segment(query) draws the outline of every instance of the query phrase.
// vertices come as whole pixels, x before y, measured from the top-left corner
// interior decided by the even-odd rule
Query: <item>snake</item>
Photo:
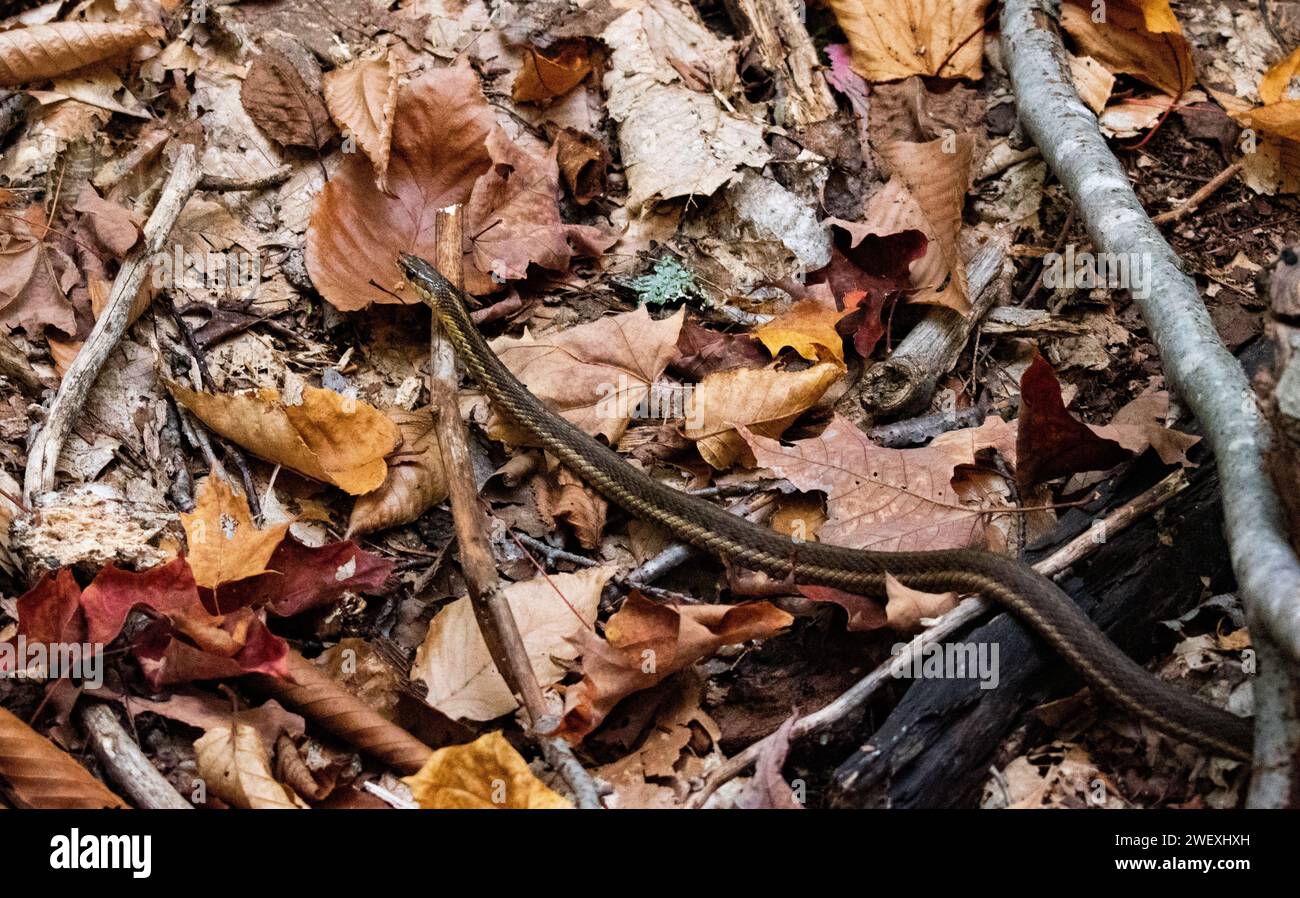
[[[832,588],[867,596],[884,596],[887,575],[920,592],[978,593],[1012,613],[1049,644],[1094,689],[1110,702],[1172,737],[1229,758],[1250,761],[1253,736],[1251,721],[1208,703],[1160,679],[1125,654],[1055,582],[1017,559],[973,548],[896,551],[875,551],[791,538],[653,478],[625,461],[614,450],[547,408],[499,359],[474,323],[467,304],[472,301],[425,259],[403,252],[399,266],[421,300],[430,307],[438,325],[466,369],[495,406],[534,441],[595,490],[633,516],[662,527],[677,538],[732,565],[762,572],[781,581]]]

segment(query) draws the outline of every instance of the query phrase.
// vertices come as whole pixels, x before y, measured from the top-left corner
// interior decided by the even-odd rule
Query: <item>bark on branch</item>
[[[1134,296],[1159,351],[1166,375],[1199,419],[1218,466],[1232,565],[1248,609],[1255,641],[1272,640],[1279,652],[1261,652],[1261,659],[1300,661],[1300,565],[1287,540],[1279,501],[1263,460],[1274,438],[1239,363],[1223,345],[1193,282],[1140,204],[1123,169],[1098,130],[1096,118],[1079,99],[1065,65],[1056,26],[1060,0],[1006,0],[1001,15],[1003,58],[1007,61],[1022,123],[1072,197],[1096,249],[1113,254],[1139,254],[1151,274],[1145,296]],[[1256,763],[1259,768],[1289,736],[1289,727],[1271,713],[1256,713]],[[1280,792],[1267,799],[1255,790],[1252,801],[1270,803],[1285,801]],[[1275,664],[1260,677],[1289,676]]]

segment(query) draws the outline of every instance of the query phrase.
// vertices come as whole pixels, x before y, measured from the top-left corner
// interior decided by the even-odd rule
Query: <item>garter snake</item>
[[[975,549],[881,552],[810,542],[796,542],[768,528],[742,519],[717,506],[679,491],[640,472],[599,441],[547,409],[498,359],[469,317],[464,295],[425,260],[403,253],[401,267],[419,295],[430,306],[465,367],[499,409],[585,482],[636,517],[660,525],[673,535],[732,564],[810,585],[822,585],[866,595],[883,596],[887,572],[909,587],[928,592],[979,593],[1013,613],[1036,632],[1108,700],[1170,735],[1231,758],[1250,760],[1251,722],[1213,706],[1160,680],[1123,653],[1054,582],[1014,559]]]

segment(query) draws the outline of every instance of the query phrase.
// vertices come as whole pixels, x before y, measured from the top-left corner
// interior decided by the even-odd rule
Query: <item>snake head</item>
[[[428,294],[433,297],[448,295],[454,296],[471,308],[477,308],[480,304],[473,298],[468,296],[449,281],[433,264],[421,257],[402,251],[399,255],[399,266],[409,281],[420,291]]]

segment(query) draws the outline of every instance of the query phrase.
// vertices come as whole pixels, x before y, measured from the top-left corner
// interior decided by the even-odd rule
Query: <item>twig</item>
[[[435,317],[432,336],[430,393],[436,435],[449,485],[450,500],[461,565],[475,617],[492,660],[510,688],[521,699],[530,721],[530,727],[548,763],[566,780],[581,807],[601,808],[597,784],[575,759],[567,742],[550,735],[559,723],[549,711],[517,625],[500,582],[479,500],[470,460],[465,426],[460,417],[457,400],[457,378],[454,347],[443,337]],[[461,207],[455,204],[436,213],[437,269],[457,287],[462,281],[462,240]]]
[[[982,598],[972,597],[964,600],[911,640],[906,649],[879,666],[830,703],[796,722],[790,733],[790,740],[794,741],[831,727],[861,707],[883,686],[895,680],[897,672],[908,670],[925,647],[943,640],[970,625],[996,606]],[[1033,566],[1036,571],[1050,577],[1060,573],[1090,554],[1109,536],[1125,530],[1136,521],[1168,502],[1188,485],[1180,469],[1100,520],[1088,531],[1072,540]],[[692,796],[690,807],[701,807],[723,783],[748,769],[775,738],[775,733],[757,741],[725,762],[712,773],[701,791]]]
[[[112,709],[101,703],[88,703],[81,709],[80,718],[90,745],[105,771],[137,808],[146,809],[194,809],[162,775],[141,751],[140,747],[121,725]]]
[[[1009,68],[1022,123],[1075,201],[1087,230],[1098,249],[1111,254],[1138,254],[1148,262],[1148,289],[1135,296],[1170,381],[1200,421],[1219,470],[1228,544],[1255,645],[1271,639],[1290,664],[1300,663],[1300,565],[1288,541],[1278,497],[1263,460],[1273,441],[1273,432],[1257,406],[1255,396],[1236,358],[1224,347],[1193,282],[1139,203],[1125,172],[1098,131],[1096,118],[1080,101],[1065,66],[1062,44],[1054,26],[1060,4],[1051,0],[1005,0],[1001,22],[1003,57]],[[1274,762],[1273,749],[1297,742],[1296,721],[1278,715],[1274,706],[1264,701],[1256,706],[1256,758],[1262,768]],[[1284,804],[1295,791],[1294,769],[1285,774],[1293,786],[1267,793],[1251,789],[1254,802]],[[1262,678],[1290,675],[1277,664],[1259,671]]]
[[[75,357],[52,402],[46,422],[32,442],[24,480],[24,498],[28,504],[35,495],[53,488],[56,468],[62,448],[93,386],[101,368],[125,332],[132,306],[156,253],[160,251],[182,209],[198,184],[201,172],[194,147],[185,143],[177,152],[171,173],[155,208],[144,228],[142,241],[126,256],[116,277],[105,306],[85,343]]]
[[[199,189],[218,192],[245,191],[259,190],[285,183],[293,173],[293,166],[288,163],[271,172],[257,177],[244,179],[210,174],[205,174],[200,178]]]
[[[1158,225],[1177,221],[1194,211],[1209,197],[1233,179],[1243,169],[1243,162],[1239,160],[1229,165],[1207,182],[1178,207],[1152,217],[1152,223]]]

